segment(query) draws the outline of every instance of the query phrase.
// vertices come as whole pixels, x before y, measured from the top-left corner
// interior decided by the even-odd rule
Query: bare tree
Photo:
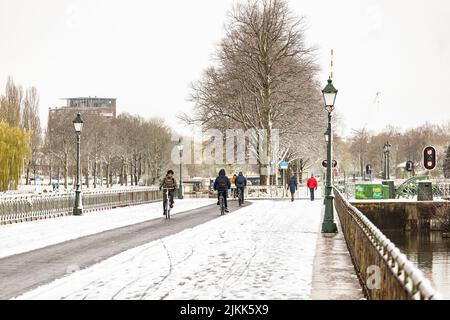
[[[196,105],[194,117],[181,117],[188,122],[199,124],[205,129],[212,128],[222,130],[230,128],[238,128],[254,132],[251,142],[253,152],[259,163],[262,184],[273,183],[277,164],[282,156],[290,152],[286,150],[272,150],[271,140],[275,129],[280,130],[280,134],[285,137],[284,141],[289,141],[288,136],[302,135],[306,137],[315,133],[310,128],[315,128],[325,122],[317,122],[324,119],[320,107],[319,87],[315,79],[317,67],[314,61],[314,49],[305,46],[305,19],[295,17],[289,9],[285,1],[277,0],[256,0],[236,5],[230,12],[230,19],[226,27],[226,36],[222,41],[216,54],[219,66],[207,68],[202,79],[193,85],[193,93],[192,98]],[[260,129],[264,129],[266,136],[263,140],[258,134]]]
[[[23,101],[22,115],[21,119],[22,127],[29,135],[30,146],[31,152],[31,158],[28,162],[27,166],[26,179],[26,184],[29,184],[29,174],[32,165],[34,174],[36,176],[36,167],[42,142],[42,132],[40,123],[39,110],[39,98],[36,87],[32,87],[25,90],[25,97]]]

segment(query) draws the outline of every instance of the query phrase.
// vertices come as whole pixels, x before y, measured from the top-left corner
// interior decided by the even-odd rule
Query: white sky
[[[187,100],[190,93],[189,84],[200,77],[202,70],[212,63],[212,56],[216,45],[222,37],[226,13],[235,0],[166,0],[162,1],[112,0],[0,0],[0,87],[4,87],[8,75],[12,75],[18,84],[37,87],[41,98],[41,115],[45,124],[49,107],[61,106],[58,98],[78,96],[105,96],[118,98],[118,112],[126,111],[146,117],[161,116],[174,129],[183,131],[176,115],[181,112],[191,110],[192,105]],[[426,121],[440,123],[450,121],[447,81],[450,77],[450,0],[302,0],[290,0],[290,6],[296,14],[308,16],[308,41],[319,48],[318,62],[323,68],[322,78],[325,86],[329,71],[329,52],[332,47],[335,51],[335,85],[339,91],[336,106],[345,120],[346,132],[365,125],[374,130],[380,130],[390,123],[404,128],[416,126]],[[380,104],[374,104],[376,91],[381,91]]]

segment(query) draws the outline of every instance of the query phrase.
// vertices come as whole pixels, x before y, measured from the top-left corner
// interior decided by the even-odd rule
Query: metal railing
[[[0,199],[0,224],[6,224],[58,217],[60,216],[71,215],[74,205],[75,197],[74,193],[66,193],[64,194],[40,195],[10,197],[5,199]],[[83,210],[86,213],[94,211],[111,209],[113,208],[148,203],[161,200],[162,196],[157,188],[139,188],[135,189],[114,190],[96,191],[90,191],[82,194]]]
[[[351,255],[361,281],[365,286],[366,291],[370,299],[383,300],[400,300],[404,299],[425,300],[432,300],[439,299],[440,295],[431,285],[418,268],[414,266],[400,250],[363,214],[348,202],[339,190],[334,189],[336,210],[339,216],[343,232]],[[379,272],[378,276],[373,272]],[[378,277],[379,281],[375,281]]]
[[[289,189],[284,188],[281,186],[247,186],[245,189],[245,198],[250,199],[283,199],[283,198],[287,199],[291,197]],[[295,192],[294,197],[297,199],[307,198],[310,196],[308,188],[304,186],[299,186],[297,191]],[[322,188],[320,185],[315,193],[315,197],[319,198],[323,195]]]

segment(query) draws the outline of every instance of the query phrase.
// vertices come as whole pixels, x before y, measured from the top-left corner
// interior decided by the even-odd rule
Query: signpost
[[[289,167],[289,163],[287,162],[281,162],[279,165],[279,167],[282,171],[282,176],[283,198],[285,197],[285,175],[288,168]]]

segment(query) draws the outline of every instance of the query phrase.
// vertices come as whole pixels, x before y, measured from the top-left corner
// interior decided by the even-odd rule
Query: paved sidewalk
[[[312,285],[311,299],[316,300],[358,300],[365,299],[363,291],[352,262],[342,230],[340,225],[339,218],[335,216],[339,233],[335,235],[329,235],[319,234],[314,262],[313,284]],[[322,218],[324,213],[322,209]]]

